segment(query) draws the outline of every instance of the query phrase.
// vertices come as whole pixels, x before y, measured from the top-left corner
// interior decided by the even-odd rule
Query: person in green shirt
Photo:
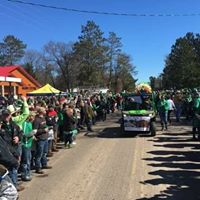
[[[167,121],[168,117],[169,105],[168,101],[166,100],[164,95],[162,95],[161,94],[160,99],[158,102],[157,107],[161,122],[162,130],[163,131],[165,127],[165,130],[167,130]]]
[[[23,104],[21,113],[19,115],[18,113],[19,109],[18,111],[13,105],[10,105],[6,108],[11,112],[12,116],[12,121],[19,126],[22,131],[22,125],[25,120],[26,120],[29,115],[30,111],[29,112],[29,107],[26,100],[26,97],[22,96]]]
[[[35,112],[31,112],[29,116],[26,121],[22,124],[23,135],[22,144],[22,156],[21,160],[22,168],[22,180],[25,181],[30,181],[31,179],[31,172],[30,174],[31,166],[31,152],[34,136],[36,134],[37,130],[33,130],[32,123],[34,119],[36,114]]]
[[[63,123],[64,117],[63,116],[64,112],[64,108],[63,110],[61,106],[57,108],[57,113],[58,119],[57,123],[58,127],[58,134],[59,140],[63,142],[64,140],[63,127]]]

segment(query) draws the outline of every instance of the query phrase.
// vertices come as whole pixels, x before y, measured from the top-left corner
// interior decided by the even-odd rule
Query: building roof
[[[24,68],[19,65],[15,65],[11,66],[0,66],[0,76],[9,77],[7,76],[13,77],[12,72],[16,70],[20,71],[20,72],[30,80],[37,86],[39,87],[41,86],[37,80],[36,80],[27,72],[26,71]],[[18,78],[17,76],[16,78]]]
[[[6,76],[4,77],[9,76],[10,76],[12,71],[16,70],[18,67],[19,66],[0,66],[0,76]]]

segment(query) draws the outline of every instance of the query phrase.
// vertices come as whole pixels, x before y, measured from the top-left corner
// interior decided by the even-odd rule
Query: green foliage
[[[117,93],[123,90],[133,91],[135,87],[135,81],[132,75],[132,74],[136,75],[135,66],[132,65],[130,56],[124,53],[119,53],[117,59],[117,63],[116,65],[114,79],[115,77],[114,87]],[[119,83],[121,83],[121,87],[119,87]]]
[[[79,36],[79,41],[75,43],[74,48],[74,56],[76,57],[76,61],[79,62],[79,68],[80,72],[78,76],[79,85],[82,86],[97,86],[103,84],[102,73],[104,70],[106,59],[105,53],[106,49],[105,44],[104,46],[105,38],[103,37],[103,33],[100,29],[98,25],[97,25],[92,21],[88,21],[86,25],[82,27],[81,36]]]
[[[199,86],[200,82],[200,38],[199,34],[195,35],[192,33],[187,33],[184,37],[180,38],[177,39],[175,44],[173,45],[171,49],[171,53],[167,56],[165,64],[165,67],[163,71],[163,86],[166,88],[190,88]]]
[[[98,25],[92,21],[88,21],[81,29],[81,33],[78,39],[75,43],[55,42],[51,41],[46,44],[41,52],[30,50],[24,52],[26,45],[21,41],[13,36],[6,36],[0,46],[0,65],[7,65],[18,63],[23,56],[22,64],[25,69],[42,84],[49,83],[59,89],[64,90],[62,91],[70,90],[76,87],[88,88],[89,87],[107,87],[114,91],[120,92],[123,90],[133,90],[135,86],[135,80],[133,77],[136,73],[135,68],[132,63],[130,56],[122,52],[122,47],[121,38],[117,36],[115,32],[109,32],[108,38],[105,38],[104,34]]]
[[[109,73],[108,80],[108,87],[110,88],[112,86],[113,78],[113,73],[115,70],[117,63],[117,58],[119,54],[122,51],[121,48],[122,47],[121,38],[117,37],[117,36],[114,32],[110,32],[109,35],[109,36],[106,41],[107,49],[108,68],[108,75]]]
[[[135,82],[132,76],[135,72],[135,67],[131,64],[131,60],[129,56],[123,53],[121,49],[122,45],[121,40],[114,32],[110,32],[108,39],[104,38],[103,33],[98,26],[92,21],[88,21],[86,25],[82,27],[82,33],[80,37],[78,42],[74,46],[74,55],[76,58],[75,60],[79,62],[79,74],[78,76],[79,86],[93,86],[108,87],[115,91],[120,91],[126,88],[130,87],[134,87]]]
[[[26,46],[23,42],[12,35],[7,35],[0,44],[0,65],[9,65],[16,64],[24,55]]]

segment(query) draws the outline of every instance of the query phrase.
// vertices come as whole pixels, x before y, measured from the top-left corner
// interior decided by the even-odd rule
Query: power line
[[[97,11],[87,10],[83,10],[71,8],[64,7],[52,6],[53,5],[40,4],[31,2],[27,2],[19,0],[6,0],[13,3],[19,3],[21,4],[34,6],[53,9],[60,10],[62,10],[70,12],[75,12],[80,13],[91,14],[104,15],[117,16],[134,17],[195,17],[200,16],[200,13],[196,13],[174,14],[142,14],[130,13],[126,13],[108,12]]]

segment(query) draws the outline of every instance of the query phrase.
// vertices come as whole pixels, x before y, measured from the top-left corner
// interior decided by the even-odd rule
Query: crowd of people
[[[155,106],[156,104],[156,109],[160,117],[161,124],[162,128],[162,130],[167,130],[168,128],[167,124],[171,124],[171,117],[173,113],[177,122],[180,122],[182,118],[183,120],[187,122],[187,121],[192,122],[193,129],[192,131],[193,135],[193,139],[196,139],[196,135],[197,135],[199,140],[200,138],[200,93],[197,88],[193,90],[183,90],[159,92],[156,92],[154,96]]]
[[[20,174],[21,181],[31,181],[33,172],[44,178],[47,174],[44,170],[53,168],[48,163],[49,157],[51,157],[59,151],[58,145],[62,145],[62,148],[73,148],[76,144],[76,135],[83,129],[86,135],[93,131],[93,127],[97,121],[105,121],[108,114],[116,109],[120,110],[123,106],[123,95],[118,94],[114,95],[110,94],[104,95],[100,93],[90,95],[78,94],[70,96],[58,96],[28,97],[8,98],[0,97],[0,182],[0,197],[6,196],[6,199],[17,199],[18,192],[24,189],[23,185],[19,184],[18,178]],[[193,127],[193,138],[196,139],[196,134],[200,140],[200,94],[198,90],[194,90],[189,92],[181,91],[171,91],[153,92],[152,99],[161,122],[162,130],[168,129],[168,124],[172,123],[171,116],[173,112],[177,122],[180,122],[185,116],[185,120],[191,120]]]
[[[1,109],[0,118],[0,167],[1,187],[5,187],[6,189],[0,191],[4,193],[0,195],[1,197],[6,196],[6,199],[16,199],[18,195],[18,192],[24,189],[23,184],[19,184],[18,177],[20,176],[22,181],[31,181],[33,172],[40,175],[37,176],[45,177],[47,175],[44,170],[53,168],[48,163],[48,157],[52,157],[55,152],[59,151],[58,144],[63,144],[63,148],[70,148],[76,145],[76,136],[81,130],[85,130],[87,136],[88,132],[93,132],[93,127],[98,120],[106,121],[106,117],[110,112],[114,112],[115,107],[120,105],[121,98],[118,96],[114,97],[111,95],[96,94],[85,97],[86,96],[79,94],[81,95],[67,96],[33,97],[27,98],[23,97],[15,98],[8,98],[0,97],[0,104]],[[11,184],[14,187],[10,187]]]

